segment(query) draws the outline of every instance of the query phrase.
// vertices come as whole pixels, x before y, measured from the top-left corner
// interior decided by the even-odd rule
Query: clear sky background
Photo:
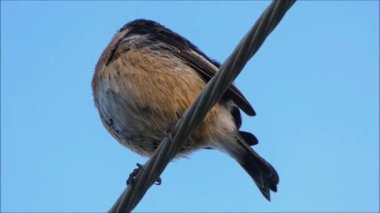
[[[204,150],[170,164],[162,175],[163,185],[152,187],[137,207],[135,211],[196,211],[303,212],[308,211],[379,212],[379,1],[300,1],[294,5],[235,82],[257,111],[257,117],[245,117],[242,129],[252,131],[261,141],[255,149],[274,165],[280,175],[279,192],[272,194],[272,202],[267,202],[249,177],[234,160],[221,152]],[[175,2],[171,1],[161,2],[146,1],[142,2],[63,1],[55,2],[1,1],[1,211],[38,211],[107,211],[124,189],[126,179],[137,163],[143,163],[147,160],[119,145],[103,128],[93,103],[90,84],[97,60],[115,32],[126,23],[137,18],[153,19],[186,37],[212,58],[223,62],[243,36],[270,2],[266,1],[240,2]]]

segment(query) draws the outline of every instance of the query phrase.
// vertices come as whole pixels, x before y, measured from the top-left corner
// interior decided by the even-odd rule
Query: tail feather
[[[270,191],[277,192],[277,185],[279,182],[279,177],[276,171],[271,164],[270,164],[261,157],[252,149],[247,149],[245,153],[241,153],[237,160],[239,163],[252,178],[266,199],[270,201]]]
[[[279,178],[278,174],[271,164],[265,160],[249,146],[253,142],[246,142],[245,139],[248,138],[253,139],[252,136],[255,137],[251,134],[239,134],[238,132],[237,140],[231,141],[227,146],[225,142],[224,150],[230,154],[244,169],[251,177],[266,199],[270,201],[270,191],[277,192],[277,185],[279,182]]]

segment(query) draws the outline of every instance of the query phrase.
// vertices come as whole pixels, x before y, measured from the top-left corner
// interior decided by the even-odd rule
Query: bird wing
[[[202,78],[207,82],[213,77],[219,68],[220,64],[207,58],[202,54],[201,54],[195,50],[191,49],[185,49],[174,53],[177,57],[181,58],[184,62],[190,66],[199,73]],[[238,89],[234,85],[230,85],[224,97],[225,98],[233,100],[237,105],[240,108],[248,115],[253,116],[256,114],[253,108],[248,101]]]

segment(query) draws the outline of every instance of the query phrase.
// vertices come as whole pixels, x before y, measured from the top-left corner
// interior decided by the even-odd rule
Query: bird
[[[187,39],[157,22],[145,19],[136,19],[126,24],[118,30],[102,53],[96,65],[92,81],[93,98],[102,123],[107,130],[119,143],[142,156],[151,157],[165,135],[165,130],[182,115],[193,102],[208,82],[215,74],[221,65],[215,60],[211,59]],[[177,154],[176,158],[186,157],[196,150],[207,149],[214,149],[224,152],[237,161],[252,179],[265,198],[270,201],[270,192],[277,192],[277,186],[279,182],[279,176],[275,168],[256,152],[251,146],[258,144],[258,140],[252,133],[240,130],[242,123],[241,111],[250,116],[256,115],[255,110],[237,87],[233,83],[218,102],[211,109],[207,114],[197,130],[187,140]]]

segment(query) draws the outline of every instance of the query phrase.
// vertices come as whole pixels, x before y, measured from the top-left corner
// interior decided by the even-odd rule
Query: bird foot
[[[135,168],[129,176],[129,177],[126,182],[128,186],[129,185],[134,184],[135,180],[137,176],[141,169],[142,171],[143,169],[143,165],[142,165],[138,163],[137,164],[136,163],[137,167],[138,168]],[[155,181],[155,185],[159,185],[163,182],[162,181],[160,177]]]

